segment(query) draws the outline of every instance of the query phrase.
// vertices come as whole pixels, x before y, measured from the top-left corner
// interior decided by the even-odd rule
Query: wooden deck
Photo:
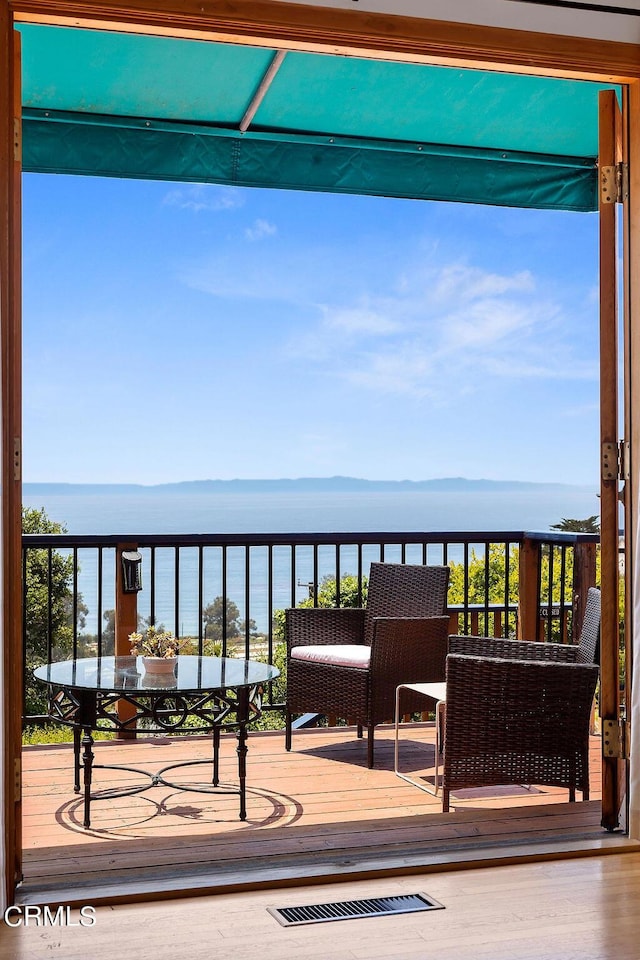
[[[447,864],[496,847],[529,845],[540,850],[555,840],[598,847],[609,836],[600,829],[599,770],[600,742],[592,738],[592,800],[569,805],[566,790],[543,787],[488,788],[462,792],[454,797],[452,812],[443,816],[440,800],[399,779],[393,772],[393,729],[381,727],[376,736],[376,769],[366,769],[366,747],[349,728],[303,731],[294,735],[294,751],[285,753],[282,732],[254,733],[249,737],[247,821],[238,820],[238,796],[216,796],[156,786],[136,795],[92,802],[92,828],[82,829],[82,802],[72,789],[72,746],[27,747],[24,751],[24,881],[19,894],[21,902],[49,902],[57,896],[85,903],[108,897],[124,898],[146,892],[181,892],[236,887],[250,882],[274,884],[295,876],[309,878],[375,875],[376,870],[408,869],[443,857]],[[211,755],[208,738],[170,738],[96,743],[95,763],[128,765],[157,771],[167,765]],[[413,777],[432,779],[434,724],[412,725],[402,732],[401,768]],[[139,775],[107,769],[94,771],[96,788],[145,782]],[[221,780],[235,785],[235,737],[222,738]],[[209,767],[189,767],[171,773],[174,782],[202,782]]]

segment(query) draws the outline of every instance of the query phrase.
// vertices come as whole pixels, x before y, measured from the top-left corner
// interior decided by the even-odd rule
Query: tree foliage
[[[323,577],[318,587],[317,606],[326,608],[345,607],[357,607],[366,605],[368,582],[367,578],[363,576],[361,590],[360,590],[357,576],[346,574],[340,580],[338,597],[337,581],[335,576],[329,575]],[[296,606],[306,608],[315,606],[313,595],[302,601]]]
[[[465,591],[465,572],[464,563],[450,562],[450,585],[448,601],[450,605],[462,604],[479,605],[517,606],[519,597],[519,549],[516,544],[510,548],[508,562],[508,591],[506,577],[507,565],[504,546],[500,544],[490,544],[486,560],[484,551],[471,550],[469,560]],[[543,544],[541,552],[540,598],[542,609],[548,604],[559,604],[563,595],[566,603],[571,604],[573,588],[573,550],[566,551],[563,565],[561,547]],[[556,641],[564,639],[559,623],[553,620],[549,639]],[[493,633],[493,623],[490,616],[488,625],[484,621],[484,615],[479,613],[479,632]],[[510,616],[507,634],[514,635],[516,626],[515,613]]]
[[[224,602],[223,597],[218,596],[203,609],[204,637],[205,641],[210,640],[222,644],[226,630],[226,640],[236,639],[244,635],[247,626],[246,621],[241,619],[240,611],[236,603],[228,598]],[[250,636],[256,634],[256,625],[254,620],[250,619],[248,624]]]
[[[297,606],[303,608],[311,608],[315,606],[326,608],[345,607],[357,607],[366,605],[368,586],[368,579],[363,576],[360,590],[356,575],[346,574],[340,578],[339,603],[336,579],[335,575],[325,575],[318,586],[317,599],[317,604],[314,603],[314,597],[310,596],[299,602]],[[278,641],[283,641],[285,637],[285,610],[274,610],[272,627],[274,639]]]
[[[46,710],[46,693],[43,687],[32,678],[32,669],[48,661],[65,659],[72,653],[73,643],[73,558],[55,550],[49,551],[43,548],[27,550],[25,568],[25,628],[26,662],[25,687],[27,713],[40,713]],[[22,529],[25,534],[61,534],[66,532],[64,525],[50,519],[44,509],[22,507]],[[87,609],[79,596],[77,603],[78,626],[80,630],[84,625]]]
[[[562,518],[561,522],[557,524],[551,525],[551,529],[566,532],[572,532],[593,533],[598,534],[600,531],[600,521],[596,514],[584,519],[572,519]]]

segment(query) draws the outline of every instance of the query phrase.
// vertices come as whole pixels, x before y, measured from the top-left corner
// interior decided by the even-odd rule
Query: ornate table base
[[[84,792],[84,808],[83,827],[90,828],[91,801],[138,794],[159,784],[184,791],[239,795],[239,819],[246,820],[246,784],[247,724],[261,714],[261,686],[222,693],[188,695],[183,693],[111,694],[80,690],[60,690],[51,701],[52,718],[74,728],[74,789],[76,793]],[[212,760],[197,760],[168,765],[156,773],[133,767],[94,763],[93,734],[96,730],[109,730],[124,734],[139,730],[144,733],[161,734],[188,731],[192,733],[212,732]],[[237,731],[238,787],[232,788],[220,785],[219,772],[220,735],[223,729]],[[93,769],[116,769],[140,774],[149,778],[149,782],[137,787],[113,788],[92,792]],[[164,773],[182,766],[212,764],[212,783],[186,785],[167,780]],[[195,718],[196,723],[186,726],[187,718]]]

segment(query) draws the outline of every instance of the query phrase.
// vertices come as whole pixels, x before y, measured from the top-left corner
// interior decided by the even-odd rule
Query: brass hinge
[[[617,720],[609,720],[603,719],[602,724],[603,750],[603,757],[612,758],[625,759],[629,759],[628,728],[628,722],[621,718]]]
[[[13,468],[14,480],[19,481],[21,480],[21,437],[14,437],[13,444]]]
[[[20,802],[22,794],[22,766],[20,758],[14,758],[14,802]]]
[[[629,191],[629,173],[628,164],[622,162],[615,165],[604,165],[600,167],[600,195],[602,204],[610,204],[621,203],[628,199]]]
[[[603,480],[628,480],[630,477],[630,445],[628,441],[621,440],[617,442],[605,442],[602,444],[601,457],[601,476]]]

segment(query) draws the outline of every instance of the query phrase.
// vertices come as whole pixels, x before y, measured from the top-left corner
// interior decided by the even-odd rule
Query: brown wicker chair
[[[447,690],[443,776],[443,811],[448,812],[451,791],[480,786],[529,783],[561,786],[569,789],[569,799],[574,802],[576,788],[581,790],[585,801],[589,796],[589,720],[598,674],[597,665],[546,660],[517,660],[450,654],[447,658]]]
[[[588,762],[590,714],[597,681],[601,614],[601,596],[598,588],[589,588],[579,642],[575,644],[544,643],[485,637],[450,636],[447,663],[447,694],[443,783],[443,811],[448,811],[450,790],[479,786],[519,783],[538,783],[568,787],[572,802],[578,787],[586,800],[589,796],[589,766]]]
[[[367,764],[374,766],[374,725],[393,719],[396,687],[401,682],[444,681],[449,618],[445,615],[449,570],[448,566],[372,563],[369,576],[367,608],[322,608],[287,609],[286,614],[287,662],[286,750],[291,750],[293,715],[309,712],[333,715],[357,724],[359,736],[364,725],[368,734]],[[414,703],[406,699],[407,713],[421,709],[419,698]]]

